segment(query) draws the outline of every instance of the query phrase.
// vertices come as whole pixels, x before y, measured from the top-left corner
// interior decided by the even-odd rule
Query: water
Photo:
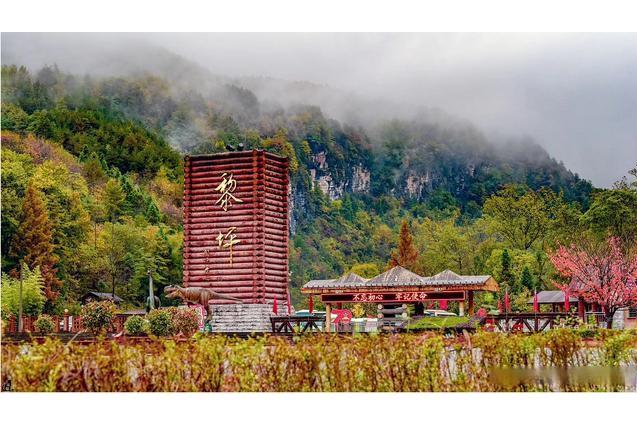
[[[527,387],[541,387],[556,391],[567,389],[580,389],[593,388],[601,390],[607,390],[618,389],[626,391],[637,391],[637,366],[582,366],[570,367],[547,366],[541,367],[491,368],[489,376],[492,383],[506,389],[515,389]]]

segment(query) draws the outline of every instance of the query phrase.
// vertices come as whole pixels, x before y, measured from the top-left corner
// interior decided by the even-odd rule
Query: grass
[[[613,333],[598,347],[586,347],[575,329],[557,329],[533,335],[508,335],[500,333],[478,332],[471,335],[471,346],[456,342],[448,346],[441,335],[410,334],[346,337],[322,334],[300,337],[292,341],[286,338],[268,337],[241,339],[216,335],[201,335],[185,340],[155,337],[124,343],[101,339],[89,344],[65,344],[53,338],[40,343],[2,344],[1,380],[5,390],[18,391],[237,391],[260,392],[267,391],[300,392],[307,391],[330,392],[364,391],[369,392],[404,391],[546,391],[555,389],[541,383],[500,383],[491,379],[492,368],[567,367],[594,366],[636,366],[637,362],[637,335],[629,332]],[[634,390],[634,383],[612,385],[602,381],[592,385],[559,384],[563,391],[619,390]]]
[[[426,317],[418,320],[408,325],[407,330],[439,330],[454,327],[463,324],[467,323],[470,319],[467,317],[462,317],[451,316],[447,317]]]

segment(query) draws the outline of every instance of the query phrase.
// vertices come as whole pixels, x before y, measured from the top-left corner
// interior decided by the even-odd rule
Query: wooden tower
[[[271,302],[276,298],[280,302],[286,300],[288,288],[288,214],[289,168],[288,159],[262,150],[254,150],[185,157],[183,280],[185,286],[208,287],[218,292],[235,296],[247,303],[262,303]],[[218,299],[219,304],[229,302]]]

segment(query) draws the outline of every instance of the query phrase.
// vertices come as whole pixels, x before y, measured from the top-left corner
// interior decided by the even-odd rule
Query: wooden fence
[[[322,331],[325,322],[325,318],[321,316],[307,316],[303,317],[297,316],[276,316],[270,318],[272,327],[272,334],[292,334],[312,332],[318,332]]]
[[[552,329],[560,325],[567,325],[566,319],[571,318],[576,319],[577,315],[573,313],[554,312],[548,313],[515,313],[488,315],[484,322],[485,326],[491,326],[498,329],[503,332],[540,332],[547,329]]]

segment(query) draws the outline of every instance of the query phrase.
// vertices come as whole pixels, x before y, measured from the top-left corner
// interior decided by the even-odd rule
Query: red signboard
[[[184,286],[206,287],[241,299],[246,303],[261,303],[270,302],[274,299],[285,301],[288,284],[288,199],[289,183],[287,158],[257,150],[185,157],[184,220]],[[221,300],[212,300],[217,303],[232,302]]]
[[[373,292],[363,293],[335,294],[325,294],[320,296],[323,302],[343,302],[366,303],[400,303],[405,302],[409,303],[416,302],[444,300],[455,301],[465,300],[465,295],[464,291],[433,292],[421,291],[414,292],[395,292],[377,293]]]

